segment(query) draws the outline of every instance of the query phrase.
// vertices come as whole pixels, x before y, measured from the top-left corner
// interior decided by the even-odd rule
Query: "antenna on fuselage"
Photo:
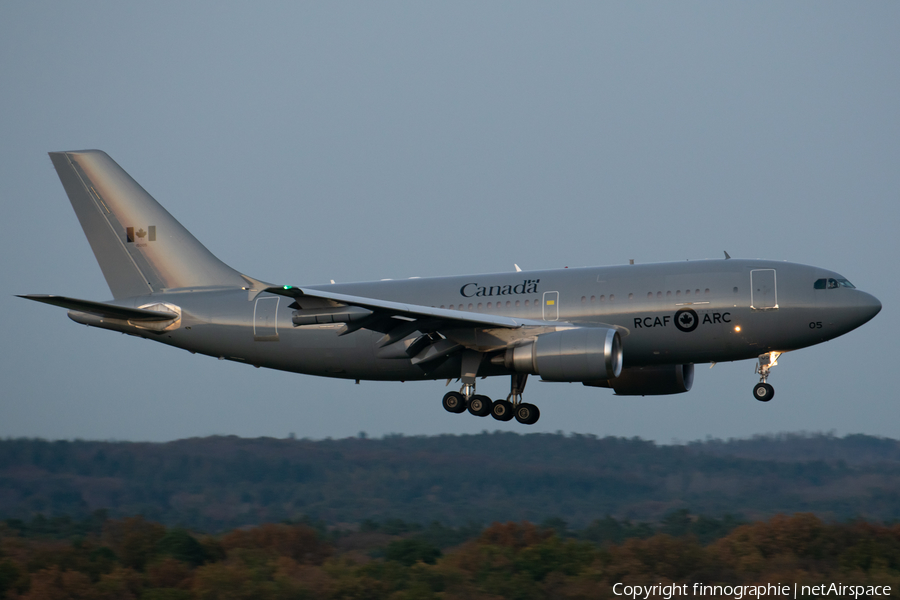
[[[731,259],[731,257],[726,250],[725,252],[724,250],[725,259]]]
[[[523,270],[516,264],[514,264],[514,266],[517,272],[521,272]]]

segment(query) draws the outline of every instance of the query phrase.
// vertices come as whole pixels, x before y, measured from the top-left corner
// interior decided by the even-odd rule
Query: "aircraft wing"
[[[511,328],[519,328],[525,325],[534,324],[546,325],[546,322],[512,318],[504,316],[436,308],[420,305],[409,304],[331,292],[308,288],[301,288],[290,286],[265,288],[266,292],[299,299],[305,297],[325,299],[347,306],[359,307],[387,317],[399,316],[415,319],[429,318],[456,323],[462,326],[481,326]]]
[[[69,309],[90,314],[109,319],[118,319],[134,321],[168,321],[178,318],[177,314],[170,312],[126,307],[105,303],[52,295],[19,295],[19,297]]]
[[[346,323],[341,336],[363,328],[386,334],[379,344],[388,353],[387,347],[407,338],[415,332],[422,332],[423,336],[415,340],[407,340],[407,345],[396,349],[405,352],[417,364],[437,359],[464,348],[488,351],[504,348],[521,338],[574,325],[566,323],[520,319],[504,316],[436,308],[428,306],[403,303],[331,292],[317,289],[284,286],[266,288],[262,291],[295,299],[294,325],[322,323]],[[330,308],[304,308],[303,298],[311,298],[330,301]]]

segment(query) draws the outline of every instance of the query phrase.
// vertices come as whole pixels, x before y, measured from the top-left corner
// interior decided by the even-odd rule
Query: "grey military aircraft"
[[[292,372],[357,380],[459,380],[461,388],[443,396],[443,407],[450,412],[534,424],[540,416],[538,407],[521,399],[528,376],[612,389],[618,395],[663,395],[690,391],[695,364],[754,359],[759,382],[752,390],[757,401],[771,401],[775,389],[766,381],[780,354],[830,340],[865,324],[881,310],[881,303],[833,271],[784,261],[725,259],[500,273],[324,285],[276,285],[236,272],[213,255],[103,151],[50,152],[53,163],[113,295],[106,303],[51,295],[27,295],[21,297],[69,309],[68,316],[77,323],[130,334],[221,359]],[[493,376],[511,377],[510,395],[497,401],[475,393],[477,379]]]

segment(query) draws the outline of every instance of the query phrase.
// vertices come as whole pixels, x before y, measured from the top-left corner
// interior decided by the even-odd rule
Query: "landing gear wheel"
[[[493,408],[491,413],[494,419],[505,422],[514,418],[514,408],[511,402],[504,400],[498,400],[493,403]]]
[[[464,412],[466,409],[466,401],[464,396],[460,393],[451,391],[443,397],[442,404],[446,411],[457,414]]]
[[[474,395],[469,399],[468,410],[472,415],[480,417],[485,417],[491,413],[493,408],[493,403],[489,397],[481,395]]]
[[[531,425],[537,422],[540,416],[540,412],[536,405],[525,403],[523,403],[518,405],[515,411],[515,417],[518,422],[527,425]]]
[[[774,396],[774,387],[767,383],[759,383],[754,387],[753,392],[754,397],[758,400],[762,402],[767,402],[771,400]]]

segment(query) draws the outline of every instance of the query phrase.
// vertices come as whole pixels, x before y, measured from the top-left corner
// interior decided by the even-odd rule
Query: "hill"
[[[663,516],[682,509],[713,517],[736,514],[755,521],[780,513],[812,512],[827,520],[861,518],[884,522],[900,518],[900,441],[863,436],[794,435],[723,441],[711,440],[683,445],[660,445],[644,440],[575,435],[484,433],[478,435],[419,437],[390,436],[380,439],[309,440],[223,437],[194,438],[167,443],[146,443],[13,439],[0,441],[0,518],[30,519],[34,514],[83,516],[104,508],[113,519],[139,514],[161,523],[214,532],[241,526],[274,521],[308,519],[331,525],[355,525],[366,519],[429,523],[435,520],[450,526],[526,520],[539,523],[557,517],[578,528],[609,515],[619,520],[658,522]]]

